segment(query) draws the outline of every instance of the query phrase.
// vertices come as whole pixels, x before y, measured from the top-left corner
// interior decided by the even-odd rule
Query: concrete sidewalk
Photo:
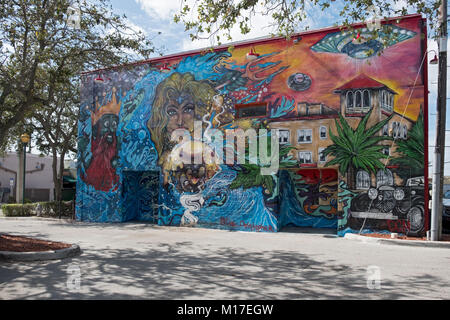
[[[351,233],[347,233],[344,238],[346,239],[358,241],[365,243],[370,243],[390,245],[409,246],[417,247],[440,248],[445,248],[450,249],[450,242],[446,241],[433,241],[413,240],[395,239],[377,238],[356,234]]]
[[[0,263],[0,299],[450,299],[450,275],[448,271],[450,253],[449,249],[394,246],[375,243],[365,243],[338,238],[327,230],[289,230],[295,232],[263,233],[237,232],[196,228],[162,227],[140,223],[110,224],[85,223],[34,218],[0,218],[0,232],[78,244],[84,252],[79,256],[58,261],[15,263]],[[367,270],[374,266],[378,268],[381,282],[381,289],[370,289],[371,277]]]

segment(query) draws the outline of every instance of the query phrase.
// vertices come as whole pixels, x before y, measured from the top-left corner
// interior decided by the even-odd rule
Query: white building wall
[[[52,158],[47,156],[43,157],[34,154],[26,153],[26,170],[27,172],[25,181],[26,189],[50,189],[50,201],[54,200],[54,187],[52,169]],[[0,183],[2,188],[10,186],[10,178],[14,178],[16,188],[18,187],[17,180],[19,177],[19,165],[23,167],[23,164],[17,153],[7,153],[6,157],[0,157]],[[5,171],[1,167],[6,168],[10,170],[15,171],[17,175],[13,173]],[[42,164],[44,165],[43,170],[40,170]],[[29,171],[35,171],[30,174]]]

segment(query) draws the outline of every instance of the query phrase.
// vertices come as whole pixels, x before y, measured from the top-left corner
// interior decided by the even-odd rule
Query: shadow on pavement
[[[332,235],[336,236],[337,235],[337,231],[336,229],[328,228],[322,228],[302,227],[284,227],[278,232],[287,233],[292,233],[313,234]]]
[[[382,290],[371,290],[367,289],[366,270],[353,268],[348,265],[329,260],[325,263],[318,261],[314,255],[299,254],[279,249],[268,252],[249,252],[243,249],[209,248],[207,243],[201,243],[202,251],[194,241],[172,244],[150,244],[143,251],[121,250],[84,251],[81,256],[59,261],[54,261],[16,264],[12,263],[0,263],[0,298],[5,299],[197,299],[378,299],[414,299],[417,290],[438,293],[441,286],[446,285],[444,280],[426,272],[416,279],[405,279],[400,282],[393,283],[382,279]],[[69,275],[67,268],[71,265],[79,266],[81,273],[81,288],[79,292],[70,292],[66,285]]]

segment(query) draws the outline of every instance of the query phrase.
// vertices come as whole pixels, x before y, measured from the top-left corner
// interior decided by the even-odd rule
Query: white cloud
[[[173,15],[179,11],[181,6],[181,0],[135,0],[141,7],[141,9],[145,11],[149,16],[163,20],[172,20]]]
[[[277,33],[275,22],[271,15],[273,13],[263,14],[266,10],[260,1],[255,8],[254,12],[251,16],[251,21],[250,26],[251,30],[248,34],[242,35],[238,23],[233,27],[230,33],[232,38],[231,42],[249,40],[262,37],[266,37]],[[306,15],[301,23],[298,24],[295,28],[295,32],[299,32],[303,31],[307,28],[311,30],[332,26],[332,22],[336,22],[340,19],[339,12],[341,5],[335,6],[324,11],[320,10],[318,6],[310,3],[306,2],[304,11]],[[183,50],[190,50],[214,46],[218,43],[212,39],[210,40],[206,39],[198,40],[193,42],[189,39],[185,39],[183,42]],[[223,43],[227,41],[223,33],[219,34]],[[241,16],[247,16],[249,12],[247,12]]]
[[[181,51],[185,51],[211,47],[218,44],[215,38],[190,41],[189,32],[183,31],[184,27],[183,23],[175,24],[173,21],[173,16],[180,11],[183,6],[187,4],[191,9],[187,18],[194,22],[196,18],[197,0],[134,0],[151,19],[148,24],[155,24],[150,29],[163,32],[170,39],[178,37],[178,44],[171,43],[170,47],[177,47]],[[250,32],[242,36],[238,23],[230,32],[232,38],[231,42],[253,39],[268,36],[272,33],[276,33],[276,29],[273,25],[275,20],[270,15],[262,15],[265,10],[262,2],[259,2],[255,9],[255,14],[251,14]],[[307,2],[305,7],[306,17],[304,21],[296,27],[296,32],[304,30],[307,25],[310,30],[330,26],[331,22],[339,18],[338,12],[342,5],[337,5],[324,11],[318,10],[318,7]],[[229,42],[223,32],[220,36],[222,43]],[[202,38],[207,38],[206,33]],[[233,0],[236,2],[240,0]]]
[[[392,10],[402,10],[404,8],[410,9],[407,1],[403,0],[399,0],[401,1],[395,1],[389,5]]]
[[[132,22],[130,20],[126,20],[125,22],[126,26],[132,30],[133,31],[137,33],[137,32],[141,32],[146,35],[148,35],[147,31],[143,28]]]
[[[231,29],[230,34],[232,38],[232,42],[247,40],[268,36],[272,33],[275,33],[276,30],[271,26],[274,22],[273,18],[269,15],[263,15],[263,6],[259,3],[255,8],[255,12],[249,15],[248,11],[241,16],[250,16],[250,21],[249,25],[250,29],[250,32],[244,35],[242,34],[238,23]],[[215,38],[212,37],[211,39],[203,39],[192,41],[189,37],[183,41],[183,50],[190,50],[215,46],[218,44]],[[227,36],[223,32],[218,34],[222,43],[229,43]],[[204,37],[208,36],[205,33]]]

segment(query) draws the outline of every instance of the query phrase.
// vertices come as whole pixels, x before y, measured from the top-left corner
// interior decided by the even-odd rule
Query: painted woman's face
[[[194,121],[194,114],[195,110],[194,103],[192,97],[188,94],[185,95],[181,94],[177,99],[171,98],[167,101],[165,109],[166,114],[167,113],[169,120],[167,127],[168,133],[171,134],[174,130],[179,129],[185,129],[189,131],[193,131]]]

